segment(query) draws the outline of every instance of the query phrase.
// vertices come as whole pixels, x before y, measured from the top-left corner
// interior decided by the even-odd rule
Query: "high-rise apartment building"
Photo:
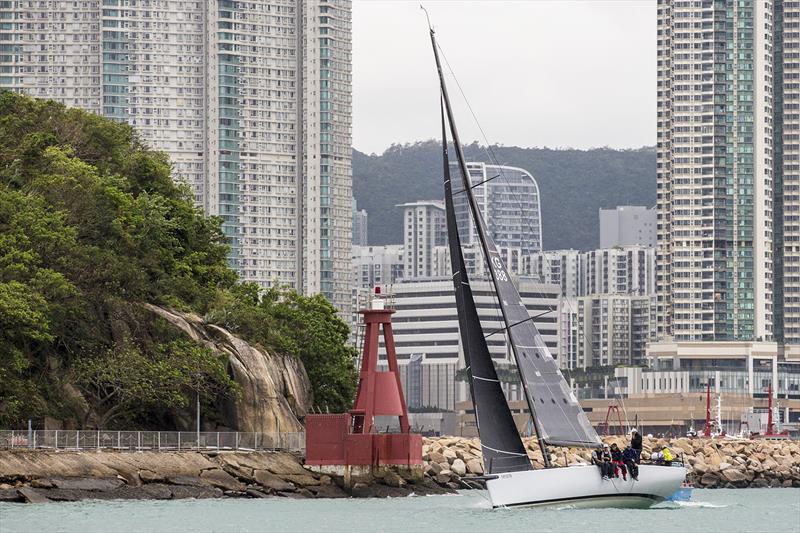
[[[580,286],[584,289],[583,295],[602,294],[617,294],[650,295],[655,293],[655,251],[653,247],[633,246],[627,246],[605,249],[600,249],[582,253],[582,269],[583,281]]]
[[[498,247],[510,250],[518,250],[523,258],[542,250],[541,208],[538,184],[531,174],[520,168],[487,164],[479,162],[469,162],[467,166],[469,178],[478,207],[484,218],[490,235]],[[474,221],[470,215],[466,194],[456,194],[453,201],[462,244],[466,245],[478,242]],[[456,193],[460,187],[461,172],[456,163],[451,163],[451,172],[453,176],[459,176],[458,185],[455,189]]]
[[[352,203],[352,242],[353,246],[368,246],[368,214],[366,210],[362,209],[359,210],[357,206],[357,202],[354,197]]]
[[[438,200],[426,201],[422,200],[398,205],[404,209],[403,221],[404,241],[403,251],[404,255],[404,275],[406,279],[435,277],[437,272],[436,247],[447,245],[447,239],[444,202]]]
[[[351,0],[77,0],[65,2],[22,0],[0,3],[2,42],[0,46],[0,87],[58,101],[131,124],[150,147],[167,152],[174,164],[174,179],[190,184],[196,201],[208,214],[220,216],[231,248],[230,262],[243,279],[268,287],[276,281],[309,293],[324,293],[342,312],[350,308],[351,246]]]
[[[780,242],[775,239],[782,229],[781,204],[787,215],[776,154],[783,142],[775,129],[786,109],[780,109],[782,87],[797,86],[782,66],[781,43],[788,34],[789,12],[797,2],[741,0],[658,0],[657,226],[658,238],[657,266],[658,336],[678,341],[773,340],[776,336],[776,310],[783,305],[774,283],[780,276]],[[783,8],[783,21],[775,15]],[[796,66],[796,59],[785,64]]]
[[[652,339],[655,320],[654,306],[651,296],[613,295],[602,294],[577,298],[577,347],[574,362],[577,367],[620,365],[640,365],[645,361],[646,343]]]
[[[404,254],[402,245],[366,246],[354,246],[352,254],[353,288],[370,290],[377,286],[384,287],[384,291],[392,285],[403,280]]]

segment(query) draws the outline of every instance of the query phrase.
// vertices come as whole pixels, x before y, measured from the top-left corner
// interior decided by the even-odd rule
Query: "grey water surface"
[[[721,489],[717,490],[695,490],[692,501],[678,504],[665,503],[648,510],[614,509],[491,509],[483,491],[466,491],[457,495],[377,499],[294,500],[286,498],[152,501],[88,501],[72,503],[18,504],[0,503],[0,533],[41,532],[251,532],[274,531],[418,532],[480,531],[525,532],[612,532],[616,533],[695,532],[800,532],[800,489]]]

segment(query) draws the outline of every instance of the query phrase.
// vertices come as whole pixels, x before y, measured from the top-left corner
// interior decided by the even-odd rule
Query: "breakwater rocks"
[[[657,439],[644,437],[643,442],[642,462],[648,461],[654,448],[668,445],[678,460],[683,459],[688,469],[690,480],[699,488],[788,487],[800,487],[800,442],[789,440],[684,439]],[[467,488],[481,484],[470,482],[469,478],[483,474],[479,438],[441,437],[423,439],[423,453],[425,475],[441,486],[451,488]],[[590,462],[591,450],[574,448],[550,448],[551,457],[557,466]],[[527,437],[524,441],[534,469],[543,467],[542,455],[536,440]],[[603,440],[609,444],[616,442],[622,449],[628,443],[624,437],[607,437]]]
[[[283,452],[77,452],[17,451],[0,450],[0,501],[26,502],[71,501],[86,499],[168,499],[238,497],[261,498],[273,497],[304,498],[379,497],[436,494],[453,492],[422,476],[422,469],[376,469],[366,474],[353,477],[349,487],[345,486],[343,477],[315,472],[304,467],[300,456]]]

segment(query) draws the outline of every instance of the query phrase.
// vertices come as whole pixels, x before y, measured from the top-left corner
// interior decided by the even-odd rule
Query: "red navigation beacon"
[[[374,293],[366,309],[359,310],[364,319],[365,331],[358,389],[354,407],[349,412],[340,414],[310,414],[305,417],[306,433],[306,464],[314,466],[340,466],[361,465],[378,466],[397,465],[414,466],[422,464],[422,435],[410,433],[407,409],[401,385],[390,316],[395,312],[381,294],[380,287],[375,287]],[[375,423],[375,416],[398,416],[400,433],[378,433]],[[378,371],[379,337],[382,328],[389,371]]]

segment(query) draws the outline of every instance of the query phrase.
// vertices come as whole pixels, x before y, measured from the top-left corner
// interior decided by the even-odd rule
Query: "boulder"
[[[477,459],[472,459],[466,463],[467,472],[471,474],[482,475],[484,474],[483,466],[481,461]]]
[[[219,498],[223,496],[223,491],[217,488],[208,486],[203,484],[202,486],[186,485],[177,485],[170,487],[173,499],[180,499],[195,498],[199,499],[214,498]]]
[[[17,490],[18,494],[28,503],[46,503],[51,501],[39,491],[35,489],[28,487],[24,487]]]
[[[705,487],[715,487],[719,482],[719,478],[716,474],[708,473],[701,476],[700,483]]]
[[[746,475],[742,472],[733,468],[728,468],[722,471],[722,477],[729,482],[734,483],[738,483],[746,481],[747,479]]]
[[[212,470],[206,470],[201,473],[200,478],[207,483],[215,487],[228,491],[245,491],[245,485],[223,470],[219,469],[214,469]]]
[[[407,483],[400,475],[395,472],[391,470],[386,470],[381,478],[381,482],[387,486],[400,488],[404,487]]]
[[[285,475],[281,477],[297,486],[301,487],[314,486],[320,485],[320,480],[311,475],[306,474],[304,475]]]
[[[19,502],[24,501],[24,497],[15,489],[0,489],[0,502]]]
[[[452,464],[452,463],[457,457],[455,451],[449,448],[445,448],[447,449],[444,449],[442,454],[448,462],[448,463]]]
[[[434,477],[435,481],[441,485],[447,484],[451,480],[452,472],[449,470],[444,470]]]
[[[444,467],[438,463],[434,462],[428,464],[428,469],[426,472],[429,476],[434,477],[438,474],[443,470],[444,470]]]
[[[451,469],[453,473],[457,474],[459,476],[464,476],[467,471],[466,465],[462,459],[455,459],[451,465]]]
[[[163,474],[155,472],[148,470],[140,470],[138,473],[138,477],[145,483],[159,483],[165,481],[165,478]]]
[[[288,482],[269,472],[262,470],[256,470],[254,474],[255,481],[264,488],[279,492],[291,492],[295,490],[295,486],[291,483]]]
[[[438,452],[431,452],[429,455],[430,459],[428,460],[433,463],[443,463],[447,462],[447,461],[446,457],[442,454]]]

